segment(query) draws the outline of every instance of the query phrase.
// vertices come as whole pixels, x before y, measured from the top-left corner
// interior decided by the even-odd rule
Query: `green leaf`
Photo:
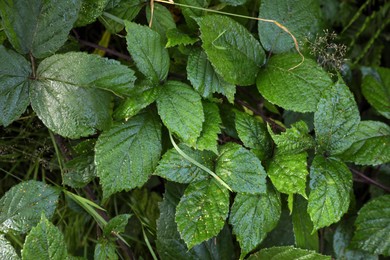
[[[2,125],[6,127],[19,117],[26,109],[29,103],[28,92],[28,85],[29,87],[28,78],[31,73],[31,67],[29,62],[22,56],[11,50],[8,50],[1,45],[0,46],[0,56],[1,60],[0,65],[0,126]]]
[[[232,6],[237,6],[245,4],[245,3],[249,1],[247,0],[222,0],[219,2],[225,3]]]
[[[313,148],[315,145],[314,141],[311,135],[309,135],[309,130],[307,124],[303,121],[299,121],[290,126],[292,127],[285,130],[287,131],[281,133],[280,135],[274,134],[270,126],[271,125],[267,125],[268,131],[270,134],[278,149],[278,153],[282,154],[293,154],[300,153],[309,149]]]
[[[1,259],[18,260],[20,259],[18,255],[13,247],[10,242],[6,239],[4,235],[0,234],[0,257]]]
[[[343,160],[348,162],[352,162],[359,165],[377,165],[386,163],[390,162],[390,128],[387,124],[377,121],[361,121],[356,132],[349,137],[353,142],[351,146],[345,151],[340,155]]]
[[[261,122],[255,117],[249,115],[249,114],[238,111],[235,111],[235,127],[239,137],[245,146],[251,149],[251,150],[256,156],[262,160],[266,159],[272,152],[272,143],[266,129],[265,125]]]
[[[314,225],[314,231],[327,226],[340,220],[341,217],[347,212],[350,202],[350,195],[352,187],[352,175],[347,166],[342,162],[334,158],[327,158],[319,155],[315,156],[310,169],[310,187],[311,189],[308,202],[308,212]]]
[[[154,11],[152,24],[151,29],[152,29],[159,33],[162,39],[166,42],[166,32],[170,29],[176,28],[176,25],[171,13],[170,12],[166,7],[157,3],[154,3]],[[150,6],[149,4],[146,8],[146,15],[148,23],[150,23],[151,15],[150,10]]]
[[[327,256],[319,254],[314,251],[301,249],[299,248],[295,248],[291,246],[283,246],[277,247],[267,248],[263,249],[249,257],[248,260],[260,260],[264,259],[271,260],[289,260],[294,259],[317,260],[331,260],[332,258],[331,256]]]
[[[368,70],[365,68],[362,69],[363,71],[362,92],[364,96],[371,105],[382,115],[388,119],[390,119],[390,74],[390,68],[385,68],[380,67],[373,71]]]
[[[281,202],[279,193],[268,184],[267,193],[254,195],[238,193],[235,198],[231,209],[231,213],[229,218],[229,222],[233,227],[233,232],[236,236],[241,248],[241,259],[260,244],[271,230],[276,227],[280,217],[281,211]]]
[[[176,81],[169,81],[163,86],[157,101],[158,112],[164,124],[170,131],[174,133],[185,142],[191,145],[195,145],[196,142],[201,133],[204,120],[204,116],[203,107],[201,102],[201,98],[191,87],[184,83]]]
[[[96,130],[103,130],[108,128],[111,124],[111,106],[112,92],[118,95],[128,95],[134,86],[135,76],[132,70],[116,61],[89,54],[83,53],[70,52],[65,54],[54,55],[42,61],[37,70],[37,80],[34,81],[30,89],[30,95],[32,106],[38,116],[49,129],[63,136],[71,138],[78,138],[82,136],[87,136],[96,133]]]
[[[149,79],[154,83],[159,83],[163,81],[167,78],[170,60],[168,52],[165,48],[161,37],[158,33],[146,26],[144,26],[134,23],[125,21],[125,26],[127,33],[126,39],[127,41],[127,47],[138,69]]]
[[[217,104],[208,102],[203,102],[203,106],[205,119],[203,125],[201,134],[197,141],[196,148],[199,150],[208,150],[218,154],[217,144],[218,136],[221,132],[220,126],[222,125],[222,120],[219,114],[219,109]]]
[[[227,97],[228,101],[233,104],[234,100],[234,96],[236,91],[236,86],[233,84],[227,82],[217,73],[215,71],[209,60],[208,60],[205,52],[199,49],[194,49],[190,54],[188,58],[187,69],[187,76],[195,90],[197,90],[202,97],[209,98],[211,97],[213,93],[218,93],[222,94]]]
[[[301,195],[306,198],[306,176],[308,175],[307,164],[307,153],[305,152],[300,153],[296,154],[281,154],[277,152],[272,160],[270,161],[267,172],[272,182],[278,191],[287,194],[292,194],[297,193]]]
[[[52,54],[58,50],[65,42],[74,22],[76,21],[80,5],[80,0],[65,1],[47,0],[31,0],[27,2],[23,0],[5,0],[0,2],[0,12],[2,19],[2,23],[8,38],[10,42],[17,51],[22,54],[32,53],[33,57],[43,58]]]
[[[80,2],[82,2],[79,15],[77,20],[76,22],[76,26],[84,26],[93,22],[102,14],[107,4],[110,0],[83,0]]]
[[[202,11],[201,8],[206,8],[208,7],[211,0],[176,0],[175,2],[189,6],[193,7],[192,8],[188,8],[182,7],[181,9],[185,19],[188,27],[193,30],[197,29],[197,24],[194,19],[198,17],[202,16],[206,13],[203,9]]]
[[[190,249],[196,245],[215,236],[222,230],[229,211],[229,193],[227,189],[222,188],[214,178],[209,179],[190,184],[187,188],[178,205],[175,218],[181,238],[184,240],[188,247]]]
[[[247,150],[240,145],[233,143],[227,143],[220,149],[220,153],[216,163],[216,174],[231,187],[233,191],[238,192],[253,194],[263,193],[266,192],[266,177],[267,175],[259,159],[251,152]]]
[[[283,0],[279,1],[277,6],[272,0],[262,0],[259,11],[259,18],[264,19],[271,19],[276,21],[288,29],[296,38],[298,42],[303,42],[308,39],[312,39],[318,32],[321,27],[321,9],[318,1],[306,0],[294,1],[296,0]],[[261,43],[267,51],[270,51],[274,53],[280,53],[287,52],[295,47],[291,36],[273,23],[267,22],[259,21],[258,26],[259,36]]]
[[[360,115],[355,101],[353,95],[344,83],[338,82],[325,90],[318,104],[317,110],[314,115],[314,123],[316,135],[317,149],[317,153],[325,152],[331,155],[343,152],[352,144],[352,140],[348,137],[356,131],[360,121]]]
[[[0,231],[6,233],[10,231],[18,233],[25,233],[27,232],[40,221],[42,211],[49,219],[54,213],[57,204],[60,191],[48,185],[37,181],[31,180],[29,181],[22,182],[14,186],[4,194],[0,201]]]
[[[108,237],[111,233],[120,234],[118,233],[123,233],[130,217],[131,217],[131,214],[120,214],[109,220],[109,221],[105,227],[103,229],[104,235]]]
[[[201,34],[201,38],[203,42],[202,46],[206,53],[208,58],[218,74],[225,80],[230,83],[240,85],[250,85],[254,83],[259,69],[265,62],[265,53],[259,43],[250,33],[246,28],[234,20],[226,16],[216,15],[208,15],[197,20],[200,27]]]
[[[156,169],[155,174],[169,180],[180,183],[189,183],[206,179],[209,177],[209,174],[188,161],[179,154],[176,149],[172,148],[165,153],[160,161]],[[179,145],[180,149],[181,149],[189,156],[201,164],[205,166],[210,169],[213,169],[213,161],[216,156],[212,153],[208,151],[203,151],[195,150],[185,145]]]
[[[199,39],[190,37],[189,35],[182,32],[176,28],[171,28],[166,31],[167,43],[165,47],[168,48],[180,45],[185,45],[183,46],[190,45],[191,45],[198,41],[198,40]]]
[[[326,72],[320,67],[313,60],[306,58],[304,62],[299,66],[291,70],[290,69],[301,62],[301,58],[298,54],[288,53],[287,54],[275,55],[270,58],[265,68],[260,71],[256,81],[257,87],[260,92],[268,101],[285,109],[300,112],[314,112],[317,108],[317,104],[320,99],[322,93],[328,86],[332,84],[332,81]]]
[[[80,155],[65,163],[63,178],[63,184],[67,185],[73,188],[81,188],[85,186],[96,177],[96,168],[94,164],[94,155]]]
[[[30,232],[26,237],[22,252],[22,259],[67,259],[67,250],[64,238],[60,230],[56,227],[46,218],[43,212],[41,219],[37,226],[32,228]]]
[[[390,256],[390,241],[389,237],[390,229],[390,195],[385,195],[374,199],[363,206],[358,213],[358,216],[355,222],[356,229],[355,234],[352,240],[352,245],[356,248],[364,250],[374,254],[381,254],[385,256]]]
[[[95,161],[97,169],[97,174],[102,185],[104,200],[114,193],[124,190],[129,190],[137,187],[141,187],[147,180],[157,165],[160,154],[162,149],[161,144],[161,125],[157,117],[151,112],[146,112],[137,115],[126,122],[114,124],[110,130],[101,134],[98,139],[95,149]]]
[[[114,242],[104,239],[100,239],[96,245],[95,247],[94,254],[94,260],[115,260],[119,259],[117,254],[116,253],[116,246]]]

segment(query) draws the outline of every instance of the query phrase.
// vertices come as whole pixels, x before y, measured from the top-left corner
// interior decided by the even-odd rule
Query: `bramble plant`
[[[0,181],[0,259],[369,259],[390,256],[390,83],[388,31],[390,2],[366,0],[361,6],[347,1],[299,0],[196,0],[62,0],[1,0],[0,5]]]

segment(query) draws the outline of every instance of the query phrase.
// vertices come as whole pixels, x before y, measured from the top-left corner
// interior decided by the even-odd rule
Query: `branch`
[[[381,189],[388,193],[390,193],[390,188],[368,177],[363,173],[352,168],[349,169],[353,172],[353,173],[366,181],[366,183],[372,184],[372,185],[376,186]]]

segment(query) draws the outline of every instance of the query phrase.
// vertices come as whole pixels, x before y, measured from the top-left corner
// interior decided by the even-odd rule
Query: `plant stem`
[[[385,192],[390,193],[390,188],[368,177],[363,173],[352,168],[349,169],[355,174],[363,179],[368,183],[378,187],[385,191]]]

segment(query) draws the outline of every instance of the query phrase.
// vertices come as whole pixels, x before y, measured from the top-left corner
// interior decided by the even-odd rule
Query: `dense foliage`
[[[332,259],[375,259],[390,256],[390,59],[389,41],[390,1],[258,0],[151,0],[1,0],[0,8],[0,259]]]

